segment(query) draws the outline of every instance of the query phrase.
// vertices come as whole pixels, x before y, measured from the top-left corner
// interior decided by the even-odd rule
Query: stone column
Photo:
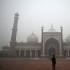
[[[24,55],[24,51],[23,48],[21,52],[23,58]]]
[[[62,56],[62,47],[61,49],[62,45],[61,40],[60,41],[60,56]]]
[[[45,50],[44,41],[44,37],[43,39],[43,56],[45,56]]]
[[[19,48],[19,57],[21,54],[21,48]]]
[[[32,59],[32,52],[30,47],[30,56]]]
[[[68,51],[68,58],[69,56],[69,49]]]
[[[69,51],[69,58],[70,56],[70,49]]]
[[[36,55],[38,58],[38,50],[36,48]]]
[[[36,49],[35,51],[35,58],[36,56]]]
[[[61,30],[61,34],[59,38],[60,38],[59,41],[60,46],[59,49],[59,56],[62,56],[62,32]]]
[[[68,50],[66,50],[66,58],[68,55]]]
[[[60,39],[61,37],[60,48],[60,56],[63,56],[64,52],[63,41],[63,27],[59,27],[61,28],[61,35]]]
[[[68,56],[68,49],[67,51],[67,58]]]
[[[42,26],[42,52],[41,56],[44,56],[45,53],[44,48],[44,37],[43,33],[44,31]]]
[[[24,50],[24,56],[26,56],[26,47]]]

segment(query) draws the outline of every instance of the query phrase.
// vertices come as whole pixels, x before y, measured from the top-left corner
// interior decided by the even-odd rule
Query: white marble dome
[[[28,36],[27,41],[29,43],[38,43],[38,38],[33,32],[32,34]]]
[[[52,24],[51,27],[48,31],[49,32],[56,32],[56,31],[53,26]]]

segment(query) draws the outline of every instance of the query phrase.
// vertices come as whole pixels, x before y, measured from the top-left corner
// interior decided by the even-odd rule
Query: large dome
[[[33,32],[32,34],[28,36],[27,41],[29,43],[38,43],[38,38]]]

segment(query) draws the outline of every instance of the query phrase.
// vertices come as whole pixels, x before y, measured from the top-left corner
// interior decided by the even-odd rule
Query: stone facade
[[[29,37],[28,35],[27,42],[25,43],[23,42],[17,43],[16,39],[17,31],[18,18],[19,14],[17,12],[14,17],[14,22],[13,26],[11,39],[10,43],[10,47],[8,47],[8,49],[6,47],[6,51],[4,48],[3,51],[5,50],[6,53],[8,50],[9,53],[9,55],[13,56],[14,55],[20,57],[33,58],[37,57],[41,57],[44,56],[42,57],[51,56],[53,54],[55,54],[57,56],[70,56],[70,44],[64,44],[63,41],[63,30],[61,26],[60,31],[61,32],[56,31],[53,27],[52,25],[51,28],[46,32],[45,33],[42,26],[42,30],[41,33],[42,31],[41,37],[41,41],[39,44],[38,39],[38,37],[34,34],[36,33],[32,33]]]

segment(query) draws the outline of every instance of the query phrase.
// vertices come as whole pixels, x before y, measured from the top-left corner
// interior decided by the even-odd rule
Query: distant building
[[[65,42],[64,44],[63,39],[63,29],[64,28],[60,27],[60,32],[56,31],[53,27],[52,25],[51,28],[46,32],[44,32],[43,26],[41,32],[42,32],[41,35],[41,41],[39,44],[38,39],[38,38],[34,32],[32,32],[32,34],[28,36],[27,41],[28,42],[19,42],[19,44],[16,40],[17,30],[18,18],[19,14],[17,12],[14,17],[14,22],[13,26],[11,39],[10,44],[10,49],[9,47],[10,54],[9,54],[10,56],[12,53],[12,57],[14,54],[14,56],[23,57],[31,58],[40,57],[38,58],[43,57],[52,56],[50,55],[54,54],[59,57],[60,55],[60,57],[67,56],[65,57],[70,57],[70,44]]]

